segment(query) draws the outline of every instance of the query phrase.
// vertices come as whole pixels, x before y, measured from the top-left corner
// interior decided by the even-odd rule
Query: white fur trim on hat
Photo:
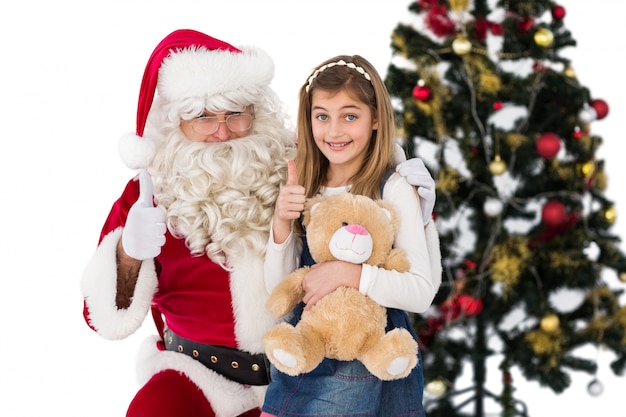
[[[118,142],[118,152],[123,163],[130,169],[140,169],[147,168],[153,159],[156,152],[156,142],[148,137],[141,137],[136,135],[135,133],[130,132],[121,136]]]
[[[261,49],[254,47],[241,48],[241,52],[234,52],[193,47],[184,49],[172,54],[163,61],[159,73],[157,89],[162,96],[171,101],[184,100],[193,97],[208,97],[216,95],[259,94],[271,83],[274,75],[274,63],[270,56]]]

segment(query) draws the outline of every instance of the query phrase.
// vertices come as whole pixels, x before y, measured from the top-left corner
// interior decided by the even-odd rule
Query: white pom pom
[[[499,199],[493,198],[488,198],[485,202],[483,208],[485,214],[489,217],[494,217],[498,216],[502,213],[503,207],[503,203]]]
[[[121,136],[118,142],[118,152],[123,163],[130,169],[143,169],[148,167],[154,157],[156,150],[156,146],[155,141],[149,138],[137,136],[135,133],[128,133]]]
[[[591,107],[586,107],[588,108],[583,108],[579,113],[578,118],[581,123],[588,124],[596,120],[597,118],[597,114],[595,110]]]

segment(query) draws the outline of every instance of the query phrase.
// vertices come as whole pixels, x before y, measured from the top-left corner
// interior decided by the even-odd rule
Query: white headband
[[[311,84],[318,74],[327,69],[332,67],[336,65],[342,65],[354,69],[365,77],[369,81],[371,82],[371,77],[362,67],[358,66],[351,62],[347,64],[343,59],[338,61],[329,63],[322,66],[314,71],[312,75],[308,78],[308,82],[305,91],[308,93]]]

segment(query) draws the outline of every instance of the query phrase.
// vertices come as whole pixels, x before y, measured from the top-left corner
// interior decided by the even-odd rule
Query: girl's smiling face
[[[372,131],[377,129],[377,124],[368,105],[351,97],[346,91],[332,92],[316,89],[312,93],[311,121],[313,137],[317,146],[329,161],[330,166],[329,179],[329,186],[349,185],[347,184],[333,184],[333,177],[342,182],[354,176],[363,163],[372,135]],[[342,173],[336,176],[332,173]]]

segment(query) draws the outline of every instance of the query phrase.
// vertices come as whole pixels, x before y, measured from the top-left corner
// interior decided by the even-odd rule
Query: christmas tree
[[[565,25],[566,8],[550,0],[418,0],[407,6],[413,22],[397,24],[392,36],[393,57],[385,79],[399,117],[400,139],[407,155],[423,158],[437,182],[437,203],[434,216],[440,235],[444,269],[443,284],[429,312],[413,316],[422,351],[429,417],[485,416],[485,399],[495,403],[502,417],[529,416],[525,399],[516,398],[511,369],[518,368],[527,383],[537,383],[559,394],[568,388],[573,372],[590,374],[589,393],[598,394],[603,386],[592,378],[597,370],[596,360],[580,354],[582,347],[590,345],[614,353],[611,369],[618,376],[626,369],[626,307],[619,302],[623,289],[607,284],[608,273],[626,283],[626,258],[619,248],[620,239],[610,231],[617,215],[613,203],[605,194],[607,179],[603,161],[595,155],[603,140],[592,132],[592,124],[608,116],[608,103],[596,97],[577,79],[573,64],[562,53],[577,44]],[[487,360],[498,360],[501,391],[486,390]],[[466,388],[455,384],[468,364],[472,371],[472,384]]]

